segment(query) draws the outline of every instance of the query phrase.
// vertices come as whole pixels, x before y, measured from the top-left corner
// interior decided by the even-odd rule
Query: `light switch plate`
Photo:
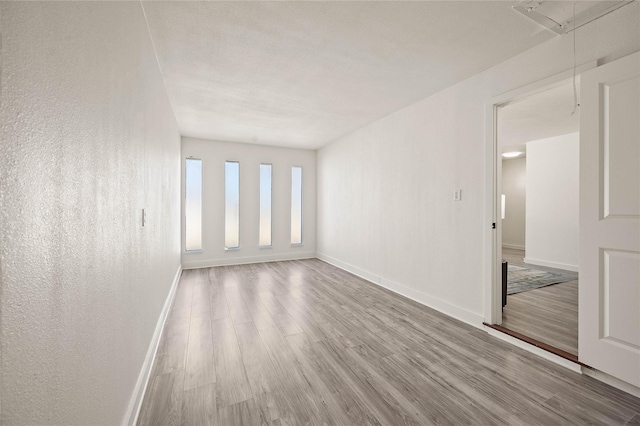
[[[454,201],[461,201],[461,196],[462,190],[460,189],[454,191]]]

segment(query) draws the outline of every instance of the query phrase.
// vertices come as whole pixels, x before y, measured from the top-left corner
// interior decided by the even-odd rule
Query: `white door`
[[[640,52],[581,74],[580,183],[580,264],[579,295],[579,361],[636,386],[640,386]]]

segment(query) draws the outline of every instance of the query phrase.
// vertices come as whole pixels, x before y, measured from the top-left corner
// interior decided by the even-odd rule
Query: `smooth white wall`
[[[573,37],[556,37],[551,40],[428,98],[381,119],[319,150],[318,157],[318,253],[319,257],[478,326],[483,322],[484,269],[492,266],[484,263],[485,238],[491,225],[485,217],[485,168],[493,166],[485,163],[485,105],[491,98],[571,68],[573,64]],[[640,5],[635,2],[578,29],[576,63],[581,64],[596,59],[606,63],[640,50]],[[462,189],[462,201],[453,201],[454,189]]]
[[[202,252],[184,252],[184,237],[182,243],[182,260],[184,268],[206,267],[210,266],[315,257],[316,251],[316,151],[310,150],[280,148],[248,144],[204,140],[184,137],[182,141],[182,164],[187,157],[194,157],[202,160],[203,173]],[[224,167],[225,161],[240,161],[240,248],[236,250],[224,250],[224,232],[225,214]],[[259,210],[259,163],[272,163],[272,248],[258,248]],[[303,166],[303,245],[292,246],[290,221],[291,213],[291,166]],[[184,205],[182,230],[184,230]],[[182,190],[184,201],[184,182]]]
[[[573,133],[527,143],[526,174],[526,248],[524,261],[528,263],[573,271],[578,271],[579,257],[579,133]]]
[[[2,362],[2,425],[118,425],[123,421],[163,306],[180,263],[180,136],[166,93],[139,2],[1,2],[2,14],[1,194]],[[147,226],[141,227],[141,209],[147,208]]]
[[[526,207],[526,157],[521,158],[509,159],[502,160],[502,194],[506,195],[505,217],[502,221],[502,247],[525,250],[525,229]]]

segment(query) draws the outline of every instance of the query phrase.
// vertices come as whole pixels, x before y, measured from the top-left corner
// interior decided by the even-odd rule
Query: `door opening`
[[[491,231],[488,248],[490,268],[485,303],[485,324],[568,359],[577,363],[578,281],[578,220],[579,110],[574,113],[573,76],[575,70],[569,70],[492,99],[487,105],[488,133],[487,159],[493,165],[491,175],[486,175],[493,199],[486,211],[496,229]],[[536,296],[554,300],[557,308],[554,312],[562,317],[559,301],[570,304],[570,319],[554,318],[546,312],[529,308],[545,303]],[[560,322],[571,323],[561,331],[546,338],[538,332],[549,332],[545,320],[551,320],[561,329]],[[575,69],[578,87],[580,73],[596,67],[596,60]],[[506,270],[508,278],[503,292],[503,260],[507,261]],[[565,287],[573,287],[567,294],[558,295],[552,294]],[[560,274],[562,282],[572,284],[559,286],[554,282]],[[571,200],[571,207],[562,196],[568,192]],[[503,295],[507,291],[505,311],[503,316]],[[554,238],[568,231],[572,237]],[[559,335],[564,343],[554,341]],[[527,194],[527,177],[530,183]],[[561,245],[570,241],[566,248]]]
[[[502,261],[503,298],[502,327],[538,342],[557,354],[577,361],[578,349],[579,180],[579,144],[580,110],[574,108],[574,82],[570,79],[557,86],[499,107],[497,113],[497,142],[501,165],[499,178],[501,239]]]

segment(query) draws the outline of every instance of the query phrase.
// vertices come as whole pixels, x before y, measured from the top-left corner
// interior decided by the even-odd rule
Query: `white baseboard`
[[[170,289],[161,312],[144,361],[126,413],[122,424],[125,426],[134,426],[137,422],[143,400],[149,381],[157,351],[167,317],[174,299],[182,271],[182,266],[180,265],[175,275]]]
[[[589,367],[583,367],[582,372],[583,374],[594,378],[600,381],[618,389],[628,393],[636,397],[640,398],[640,388],[630,384],[610,375],[599,370],[594,369]]]
[[[575,272],[579,272],[579,265],[573,265],[553,262],[525,257],[523,261],[528,264],[558,269]]]
[[[483,316],[464,309],[422,292],[379,276],[373,273],[346,263],[322,253],[317,253],[317,258],[330,264],[362,278],[372,283],[380,286],[400,295],[466,323],[478,328],[482,328]]]
[[[193,261],[183,261],[182,266],[183,269],[192,269],[205,268],[219,266],[224,266],[271,262],[291,260],[297,260],[315,258],[316,256],[315,252],[298,252],[293,253],[285,253],[273,255],[225,258],[226,259],[216,259]]]
[[[525,246],[522,245],[510,244],[503,243],[502,246],[503,248],[520,250],[524,251],[525,250]]]
[[[485,331],[492,336],[525,350],[531,353],[568,369],[577,373],[582,374],[582,370],[581,365],[547,351],[497,330],[490,327],[484,326]]]

